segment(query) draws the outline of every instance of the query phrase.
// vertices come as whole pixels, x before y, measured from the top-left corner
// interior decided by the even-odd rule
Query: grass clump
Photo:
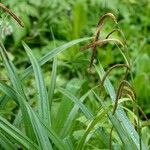
[[[2,62],[6,70],[8,79],[6,82],[0,80],[0,89],[1,93],[0,102],[0,106],[2,109],[10,101],[14,103],[16,111],[14,114],[9,116],[9,120],[5,115],[0,115],[0,148],[8,150],[21,149],[45,150],[58,149],[63,150],[78,149],[76,150],[85,149],[125,149],[129,150],[138,149],[146,150],[147,148],[141,138],[141,132],[142,128],[138,113],[140,110],[146,118],[146,116],[142,110],[138,105],[134,90],[134,89],[128,81],[127,77],[132,74],[132,69],[128,57],[124,51],[126,45],[120,40],[116,38],[109,38],[114,32],[118,31],[122,33],[119,28],[113,30],[107,35],[105,39],[101,38],[100,34],[105,23],[106,18],[111,18],[117,26],[118,25],[116,17],[111,13],[107,13],[102,16],[99,21],[97,27],[96,32],[93,37],[78,39],[69,42],[53,49],[38,60],[34,55],[29,46],[24,41],[22,44],[31,63],[29,67],[25,69],[23,73],[19,74],[13,62],[9,57],[8,53],[1,38],[0,45],[0,51]],[[92,55],[90,61],[89,69],[95,69],[96,72],[100,81],[96,86],[84,93],[80,91],[86,81],[78,79],[69,80],[66,86],[58,86],[56,80],[57,80],[58,54],[79,43],[93,39],[93,42],[83,47],[82,51],[88,48],[92,48]],[[115,43],[119,49],[125,60],[125,64],[116,64],[112,66],[105,72],[103,67],[99,60],[97,65],[93,63],[97,56],[96,54],[98,46],[102,47],[110,42]],[[116,68],[125,68],[126,70],[121,81],[120,80],[118,88],[116,91],[113,85],[108,78],[109,73]],[[35,79],[34,89],[36,94],[33,99],[29,97],[25,91],[26,86],[23,84],[23,80],[27,80],[30,74],[33,74]],[[42,66],[49,63],[48,62],[53,59],[53,64],[50,84],[48,88],[43,74],[43,70]],[[24,26],[21,20],[9,9],[0,3],[0,6],[16,20],[22,27]],[[131,114],[129,119],[127,111],[127,113],[122,109],[124,108],[128,109],[120,103],[131,101],[133,106],[133,111],[129,110]],[[97,105],[96,110],[92,110],[88,101]],[[107,99],[103,96],[102,91],[106,91]],[[60,99],[58,103],[55,98],[55,97]],[[19,124],[16,128],[15,124]],[[134,122],[130,121],[132,118]],[[2,105],[3,101],[5,104]]]

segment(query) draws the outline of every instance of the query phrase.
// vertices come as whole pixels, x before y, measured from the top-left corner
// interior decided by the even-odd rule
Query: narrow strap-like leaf
[[[38,103],[38,111],[40,116],[46,124],[50,126],[51,124],[50,108],[49,105],[48,95],[42,72],[42,71],[39,64],[37,60],[32,53],[31,49],[23,42],[24,49],[25,49],[28,56],[29,57],[33,67],[35,79],[36,79],[36,85],[38,93],[39,98]]]
[[[6,120],[0,116],[0,132],[4,133],[13,139],[13,141],[19,144],[19,145],[24,147],[25,148],[30,149],[30,148],[34,149],[38,149],[37,145],[35,144],[27,137],[20,131],[12,125]]]
[[[86,105],[84,105],[73,95],[68,91],[64,89],[60,88],[59,89],[60,92],[71,100],[77,105],[78,105],[78,106],[82,112],[88,116],[90,118],[92,118],[92,114],[88,111],[87,107],[84,106]]]
[[[53,61],[53,65],[51,79],[48,92],[49,103],[50,105],[50,109],[51,111],[52,101],[53,96],[56,83],[56,79],[57,69],[57,57],[55,57]]]
[[[104,121],[105,119],[106,121],[106,116],[108,112],[110,109],[110,107],[107,107],[107,109],[101,109],[96,117],[91,121],[87,127],[87,128],[84,134],[78,144],[76,150],[80,150],[83,149],[84,144],[88,135],[93,129],[96,124],[100,122],[103,123]]]
[[[39,65],[41,66],[43,65],[50,60],[56,56],[63,51],[71,47],[72,47],[72,46],[85,41],[92,39],[94,37],[89,37],[87,38],[83,38],[74,40],[67,43],[63,45],[56,48],[55,48],[42,57],[39,61]],[[27,77],[33,70],[31,69],[33,69],[31,65],[30,67],[27,68],[21,76],[21,79],[23,79]]]
[[[7,150],[17,150],[17,146],[15,145],[13,145],[15,144],[11,142],[5,135],[0,132],[0,145]]]

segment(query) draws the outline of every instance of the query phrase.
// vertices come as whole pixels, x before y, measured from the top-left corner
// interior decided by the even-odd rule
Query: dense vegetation
[[[108,149],[146,150],[150,149],[150,131],[149,127],[150,107],[149,101],[150,97],[150,36],[149,32],[150,4],[149,0],[141,0],[137,1],[133,0],[114,0],[110,1],[104,0],[78,0],[74,1],[60,0],[26,0],[22,1],[18,0],[1,0],[0,37],[0,141],[0,149],[5,150],[30,149],[51,150],[49,149],[72,150],[78,150],[83,149],[87,150]]]

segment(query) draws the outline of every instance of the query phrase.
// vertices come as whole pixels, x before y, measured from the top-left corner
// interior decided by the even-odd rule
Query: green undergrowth
[[[52,28],[50,32],[53,39],[53,48],[49,48],[49,51],[42,55],[36,55],[32,49],[26,42],[22,41],[23,51],[24,49],[27,64],[22,66],[15,63],[11,57],[11,52],[7,51],[2,35],[0,41],[0,54],[1,58],[0,65],[3,72],[0,78],[0,149],[5,150],[16,150],[20,149],[41,150],[79,150],[83,149],[87,150],[110,149],[118,150],[122,149],[131,150],[149,150],[150,132],[148,127],[150,123],[147,117],[139,104],[138,96],[136,92],[135,84],[142,78],[138,77],[134,78],[134,64],[130,59],[128,47],[126,39],[121,27],[118,23],[116,17],[111,13],[106,13],[99,19],[94,36],[83,38],[78,37],[84,25],[80,25],[73,21],[72,35],[71,39],[77,38],[69,41],[57,46],[57,41]],[[101,57],[98,57],[100,52],[108,49],[108,45],[110,45],[109,50],[113,56],[112,50],[116,50],[122,63],[117,62],[110,66],[105,66],[104,62],[101,61]],[[74,13],[73,17],[80,22],[79,14],[84,11],[83,15],[85,19],[87,7],[83,8],[81,3],[77,3],[74,7]],[[110,32],[107,33],[105,37],[101,36],[102,28],[110,21],[113,25]],[[22,26],[26,25],[12,12],[0,3],[4,10],[8,13]],[[118,75],[113,78],[112,73],[117,70],[119,71]],[[15,47],[17,48],[18,40],[19,36],[15,40]],[[19,31],[24,30],[20,27],[16,27]],[[67,69],[72,70],[67,74],[65,73]],[[83,53],[78,49],[84,50],[89,49]],[[33,15],[37,15],[31,8]],[[1,33],[4,31],[1,25]],[[64,58],[65,52],[68,57]],[[69,61],[65,61],[69,58]]]

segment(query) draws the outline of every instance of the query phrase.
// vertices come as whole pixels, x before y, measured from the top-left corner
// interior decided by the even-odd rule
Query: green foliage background
[[[28,0],[1,0],[1,2],[15,12],[23,21],[25,25],[25,28],[20,28],[14,20],[1,11],[1,17],[2,39],[7,50],[10,58],[14,63],[19,73],[22,74],[25,68],[31,64],[25,52],[21,42],[23,39],[30,47],[35,57],[39,58],[47,53],[56,47],[75,39],[93,36],[99,17],[108,12],[111,12],[117,16],[118,23],[123,32],[124,32],[129,51],[130,61],[132,65],[133,77],[133,84],[137,97],[139,105],[148,117],[150,117],[150,35],[150,24],[149,20],[150,16],[150,1],[148,0],[98,0]],[[90,89],[98,85],[98,78],[96,74],[92,75],[88,74],[87,70],[92,52],[89,50],[83,53],[79,51],[82,44],[79,44],[72,47],[68,50],[59,54],[57,62],[57,68],[56,87],[64,87],[74,95],[80,98]],[[62,130],[60,125],[65,123],[72,108],[74,104],[65,96],[61,97],[57,90],[56,90],[53,97],[52,119],[56,121],[52,124],[53,128],[61,138],[65,137],[66,132]],[[98,49],[98,58],[105,69],[117,63],[122,63],[123,60],[119,53],[116,49],[114,45],[107,45]],[[70,126],[69,132],[75,142],[83,135],[85,126],[87,126],[88,122],[81,114],[76,118],[76,122]],[[6,104],[1,105],[0,114],[11,122],[15,121],[12,113],[16,115],[18,112],[18,107],[13,102],[9,102]],[[33,106],[36,105],[36,100],[37,94],[34,83],[34,78],[32,75],[24,81],[24,85],[27,95],[30,99]],[[85,149],[105,148],[107,144],[95,134],[90,143],[86,145]],[[44,73],[44,77],[47,88],[51,82],[50,78],[52,74],[52,67],[55,67],[51,60],[43,67]],[[86,101],[87,107],[96,115],[100,108],[97,102],[93,100],[92,94]],[[112,72],[110,79],[114,85],[116,89],[122,76],[120,75],[125,71],[117,70]],[[149,128],[143,129],[143,138],[146,145],[150,145],[150,133]],[[104,38],[107,34],[114,26],[111,21],[108,21],[102,34]],[[0,80],[3,80],[7,82],[6,71],[0,62]],[[140,114],[140,119],[144,121],[142,114]],[[121,37],[117,34],[113,35],[118,38]],[[144,132],[149,133],[144,138]],[[116,134],[114,139],[119,141]],[[20,128],[20,124],[15,124]],[[132,106],[126,105],[130,108]]]

